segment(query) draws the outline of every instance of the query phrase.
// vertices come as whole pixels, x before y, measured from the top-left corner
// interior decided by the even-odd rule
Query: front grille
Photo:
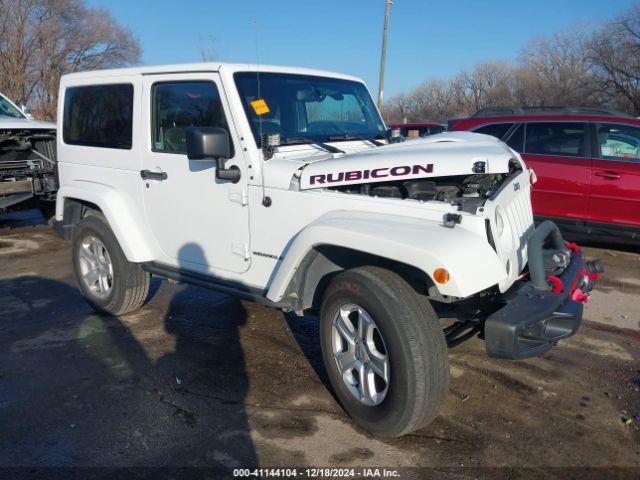
[[[522,183],[520,189],[511,193],[507,190],[499,197],[499,202],[510,228],[512,236],[512,240],[510,249],[506,250],[503,242],[499,248],[499,255],[507,273],[508,277],[500,286],[503,291],[510,286],[517,278],[526,265],[528,260],[527,249],[527,243],[534,230],[533,216],[530,199],[531,185]]]
[[[533,215],[531,205],[530,196],[531,185],[526,185],[518,192],[510,203],[504,206],[511,228],[515,235],[516,240],[524,241],[526,243],[533,230]]]

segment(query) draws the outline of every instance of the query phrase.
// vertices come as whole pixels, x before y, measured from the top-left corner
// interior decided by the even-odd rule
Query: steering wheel
[[[173,127],[165,132],[164,140],[165,144],[165,150],[174,151],[181,151],[186,143],[186,133],[184,128],[178,127]]]

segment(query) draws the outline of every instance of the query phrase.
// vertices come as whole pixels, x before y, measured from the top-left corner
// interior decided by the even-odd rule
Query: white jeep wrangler
[[[63,237],[72,240],[73,264],[82,294],[97,311],[118,316],[139,308],[147,298],[150,274],[214,289],[289,311],[319,312],[321,347],[329,378],[343,407],[357,422],[375,434],[398,437],[432,421],[446,395],[449,374],[447,348],[475,335],[484,339],[489,356],[517,359],[540,354],[579,329],[583,305],[600,265],[586,261],[577,247],[564,242],[553,222],[534,228],[530,199],[533,174],[514,151],[493,137],[469,133],[445,133],[403,143],[388,132],[362,80],[350,76],[298,68],[205,63],[78,73],[61,78],[57,146],[60,178],[55,226]]]

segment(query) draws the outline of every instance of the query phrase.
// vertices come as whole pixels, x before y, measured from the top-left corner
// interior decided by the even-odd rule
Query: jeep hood
[[[483,173],[505,173],[509,171],[509,163],[516,155],[503,143],[493,137],[466,132],[447,132],[426,138],[386,145],[355,153],[350,153],[327,159],[313,161],[304,166],[300,173],[300,188],[305,189],[409,179],[450,176]],[[473,166],[482,161],[483,166]]]

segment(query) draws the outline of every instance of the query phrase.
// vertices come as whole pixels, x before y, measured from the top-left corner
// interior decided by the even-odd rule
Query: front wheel
[[[369,266],[357,268],[340,273],[332,281],[324,294],[320,315],[320,329],[322,352],[328,375],[337,397],[347,413],[366,429],[375,434],[390,437],[403,435],[426,425],[436,416],[440,406],[444,401],[448,387],[449,373],[446,342],[436,314],[430,304],[422,298],[399,275],[383,268]]]

